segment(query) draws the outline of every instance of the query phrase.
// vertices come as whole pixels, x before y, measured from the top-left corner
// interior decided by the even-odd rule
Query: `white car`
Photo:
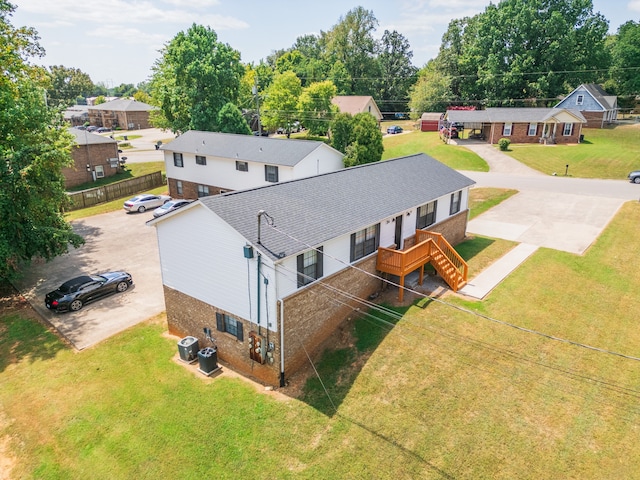
[[[163,205],[172,199],[170,196],[164,195],[142,194],[134,197],[124,203],[123,207],[125,211],[130,212],[136,211],[141,213],[146,211],[148,209],[152,209]]]

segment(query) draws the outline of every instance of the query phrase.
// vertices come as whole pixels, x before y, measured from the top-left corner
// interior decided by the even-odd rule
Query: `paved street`
[[[640,187],[625,180],[610,180],[584,179],[542,174],[523,165],[495,148],[485,144],[466,144],[459,142],[486,160],[490,167],[490,172],[461,172],[476,181],[476,187],[494,187],[515,189],[520,192],[468,223],[468,233],[520,242],[519,246],[482,272],[472,272],[470,282],[460,293],[479,299],[483,298],[500,282],[540,247],[550,248],[582,255],[596,239],[618,211],[624,202],[640,199]]]

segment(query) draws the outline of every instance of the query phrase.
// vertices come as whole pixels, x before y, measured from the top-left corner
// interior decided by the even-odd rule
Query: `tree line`
[[[248,134],[260,124],[273,131],[301,121],[311,135],[331,135],[330,143],[345,154],[345,166],[380,160],[382,153],[381,131],[371,115],[340,115],[330,101],[335,95],[371,95],[384,112],[411,112],[415,119],[424,111],[443,111],[450,105],[502,106],[549,105],[581,83],[598,82],[622,103],[640,93],[640,23],[632,21],[622,24],[615,35],[607,35],[608,21],[593,10],[592,0],[502,0],[475,16],[452,20],[443,36],[438,55],[418,70],[411,62],[413,54],[408,39],[399,32],[386,30],[377,38],[378,22],[373,12],[362,7],[353,8],[325,33],[299,36],[291,47],[279,50],[257,64],[244,64],[238,51],[219,41],[214,29],[195,24],[169,41],[162,49],[148,80],[138,85],[124,84],[110,89],[93,83],[87,73],[61,65],[44,68],[31,65],[27,59],[45,55],[34,29],[14,27],[9,20],[16,7],[6,0],[0,0],[0,130],[0,216],[3,220],[0,232],[0,278],[14,275],[20,263],[35,257],[49,259],[82,242],[61,215],[67,203],[61,169],[71,163],[72,138],[62,127],[61,110],[90,96],[130,96],[158,107],[153,116],[154,125],[179,133],[192,129]]]

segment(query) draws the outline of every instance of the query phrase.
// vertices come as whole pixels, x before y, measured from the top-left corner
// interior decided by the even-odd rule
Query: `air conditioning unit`
[[[194,363],[198,358],[197,354],[199,350],[198,339],[192,336],[188,336],[181,339],[178,343],[178,348],[181,361],[188,363]]]

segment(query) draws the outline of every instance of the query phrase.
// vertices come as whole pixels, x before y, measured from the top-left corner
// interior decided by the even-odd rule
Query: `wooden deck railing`
[[[468,265],[445,239],[442,234],[421,230],[416,230],[415,245],[406,250],[397,250],[390,248],[382,247],[378,248],[377,270],[400,277],[399,301],[403,300],[404,280],[406,275],[420,268],[419,284],[423,284],[424,272],[424,265],[431,263],[439,274],[455,292],[466,284],[468,279]]]

